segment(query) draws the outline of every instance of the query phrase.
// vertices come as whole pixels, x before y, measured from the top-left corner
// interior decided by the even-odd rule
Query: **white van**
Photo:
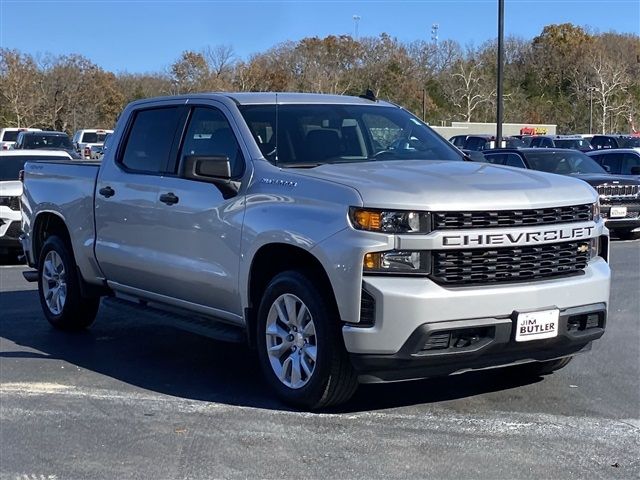
[[[41,131],[41,129],[35,128],[5,128],[0,130],[0,150],[9,150],[15,143],[19,132],[26,131]]]
[[[91,146],[103,146],[105,138],[108,134],[113,133],[113,130],[99,129],[83,129],[75,132],[72,142],[78,153],[80,153],[83,158],[91,159]]]

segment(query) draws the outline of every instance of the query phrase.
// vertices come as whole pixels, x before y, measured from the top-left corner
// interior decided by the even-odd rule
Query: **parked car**
[[[78,153],[84,158],[91,159],[91,147],[97,146],[101,147],[104,143],[107,135],[113,133],[113,130],[101,129],[83,129],[75,132],[72,141]]]
[[[24,150],[11,150],[7,151],[0,151],[0,256],[15,255],[21,251],[21,246],[19,241],[21,217],[20,206],[20,198],[22,194],[22,183],[19,179],[20,172],[24,167],[26,161],[35,162],[65,159],[69,160],[70,156],[66,152],[53,151],[49,152]]]
[[[603,149],[587,153],[588,156],[592,158],[610,173],[618,175],[631,175],[640,178],[640,150],[631,148],[629,149]]]
[[[561,148],[572,149],[584,152],[587,152],[593,150],[593,148],[588,140],[579,135],[539,135],[532,138],[529,144],[530,147],[545,148]]]
[[[205,335],[252,344],[267,382],[285,402],[310,409],[345,402],[360,382],[398,381],[523,363],[522,374],[545,374],[562,367],[604,333],[609,297],[608,235],[598,211],[597,193],[585,183],[575,179],[472,162],[411,113],[395,105],[367,98],[293,93],[212,93],[136,101],[125,108],[101,163],[77,162],[25,165],[23,245],[29,265],[38,269],[24,275],[37,283],[44,316],[55,328],[82,329],[92,324],[103,295],[122,308],[161,308],[180,326]]]
[[[628,135],[594,135],[591,140],[591,144],[594,149],[608,149],[631,148],[640,148],[640,137]]]
[[[494,135],[482,134],[477,134],[473,135],[460,135],[452,137],[449,140],[451,143],[461,149],[467,150],[480,151],[488,150],[497,148],[496,143],[496,138]],[[526,146],[524,142],[520,139],[515,137],[503,137],[501,144],[503,148],[521,148]]]
[[[12,148],[16,141],[19,132],[32,131],[41,131],[40,129],[34,128],[5,128],[0,130],[0,150],[8,150]]]
[[[610,174],[590,157],[581,152],[563,149],[540,149],[533,148],[529,149],[492,151],[484,153],[487,163],[521,168],[525,168],[580,178],[594,187],[599,194],[601,209],[601,214],[606,220],[606,226],[621,238],[626,239],[640,238],[640,181],[627,176],[615,175]]]
[[[82,158],[75,150],[68,135],[64,132],[50,131],[42,131],[38,132],[20,132],[13,148],[17,150],[40,150],[63,151],[67,152],[72,159],[80,159]]]
[[[520,139],[523,143],[524,144],[522,148],[527,147],[529,147],[533,138],[535,138],[535,136],[533,135],[519,134],[518,135],[514,135],[511,137],[515,138]]]

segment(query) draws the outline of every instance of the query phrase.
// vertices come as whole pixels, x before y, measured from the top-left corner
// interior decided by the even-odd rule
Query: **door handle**
[[[162,202],[168,205],[171,205],[175,204],[179,202],[179,197],[174,194],[174,193],[170,192],[169,193],[161,194],[159,198],[161,202]]]
[[[107,198],[111,197],[111,196],[115,195],[115,190],[110,187],[111,186],[107,186],[105,187],[104,187],[99,190],[99,194]]]

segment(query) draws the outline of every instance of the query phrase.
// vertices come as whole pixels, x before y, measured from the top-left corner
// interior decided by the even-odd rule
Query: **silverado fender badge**
[[[278,179],[274,179],[268,178],[263,177],[260,181],[260,183],[290,187],[295,187],[299,184],[297,182]]]

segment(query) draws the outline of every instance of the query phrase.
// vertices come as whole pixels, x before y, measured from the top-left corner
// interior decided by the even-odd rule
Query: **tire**
[[[57,329],[71,331],[84,329],[91,325],[95,319],[98,310],[100,297],[92,297],[88,298],[81,296],[80,281],[76,272],[76,265],[71,249],[63,239],[55,235],[49,237],[45,242],[41,250],[38,265],[38,289],[40,301],[44,315],[51,325]]]
[[[550,374],[564,367],[569,364],[573,357],[566,357],[561,359],[539,362],[534,362],[516,366],[515,368],[519,374],[523,374],[529,376],[541,376]]]
[[[635,232],[628,230],[623,230],[621,231],[615,231],[615,234],[622,240],[633,240],[640,239],[640,232]]]
[[[267,286],[261,300],[257,320],[257,345],[259,361],[266,380],[284,403],[300,408],[314,410],[346,402],[353,395],[358,385],[357,376],[350,362],[342,340],[338,316],[332,300],[326,293],[318,290],[304,273],[296,271],[286,271],[275,276]],[[290,323],[288,313],[292,304],[295,320]]]

